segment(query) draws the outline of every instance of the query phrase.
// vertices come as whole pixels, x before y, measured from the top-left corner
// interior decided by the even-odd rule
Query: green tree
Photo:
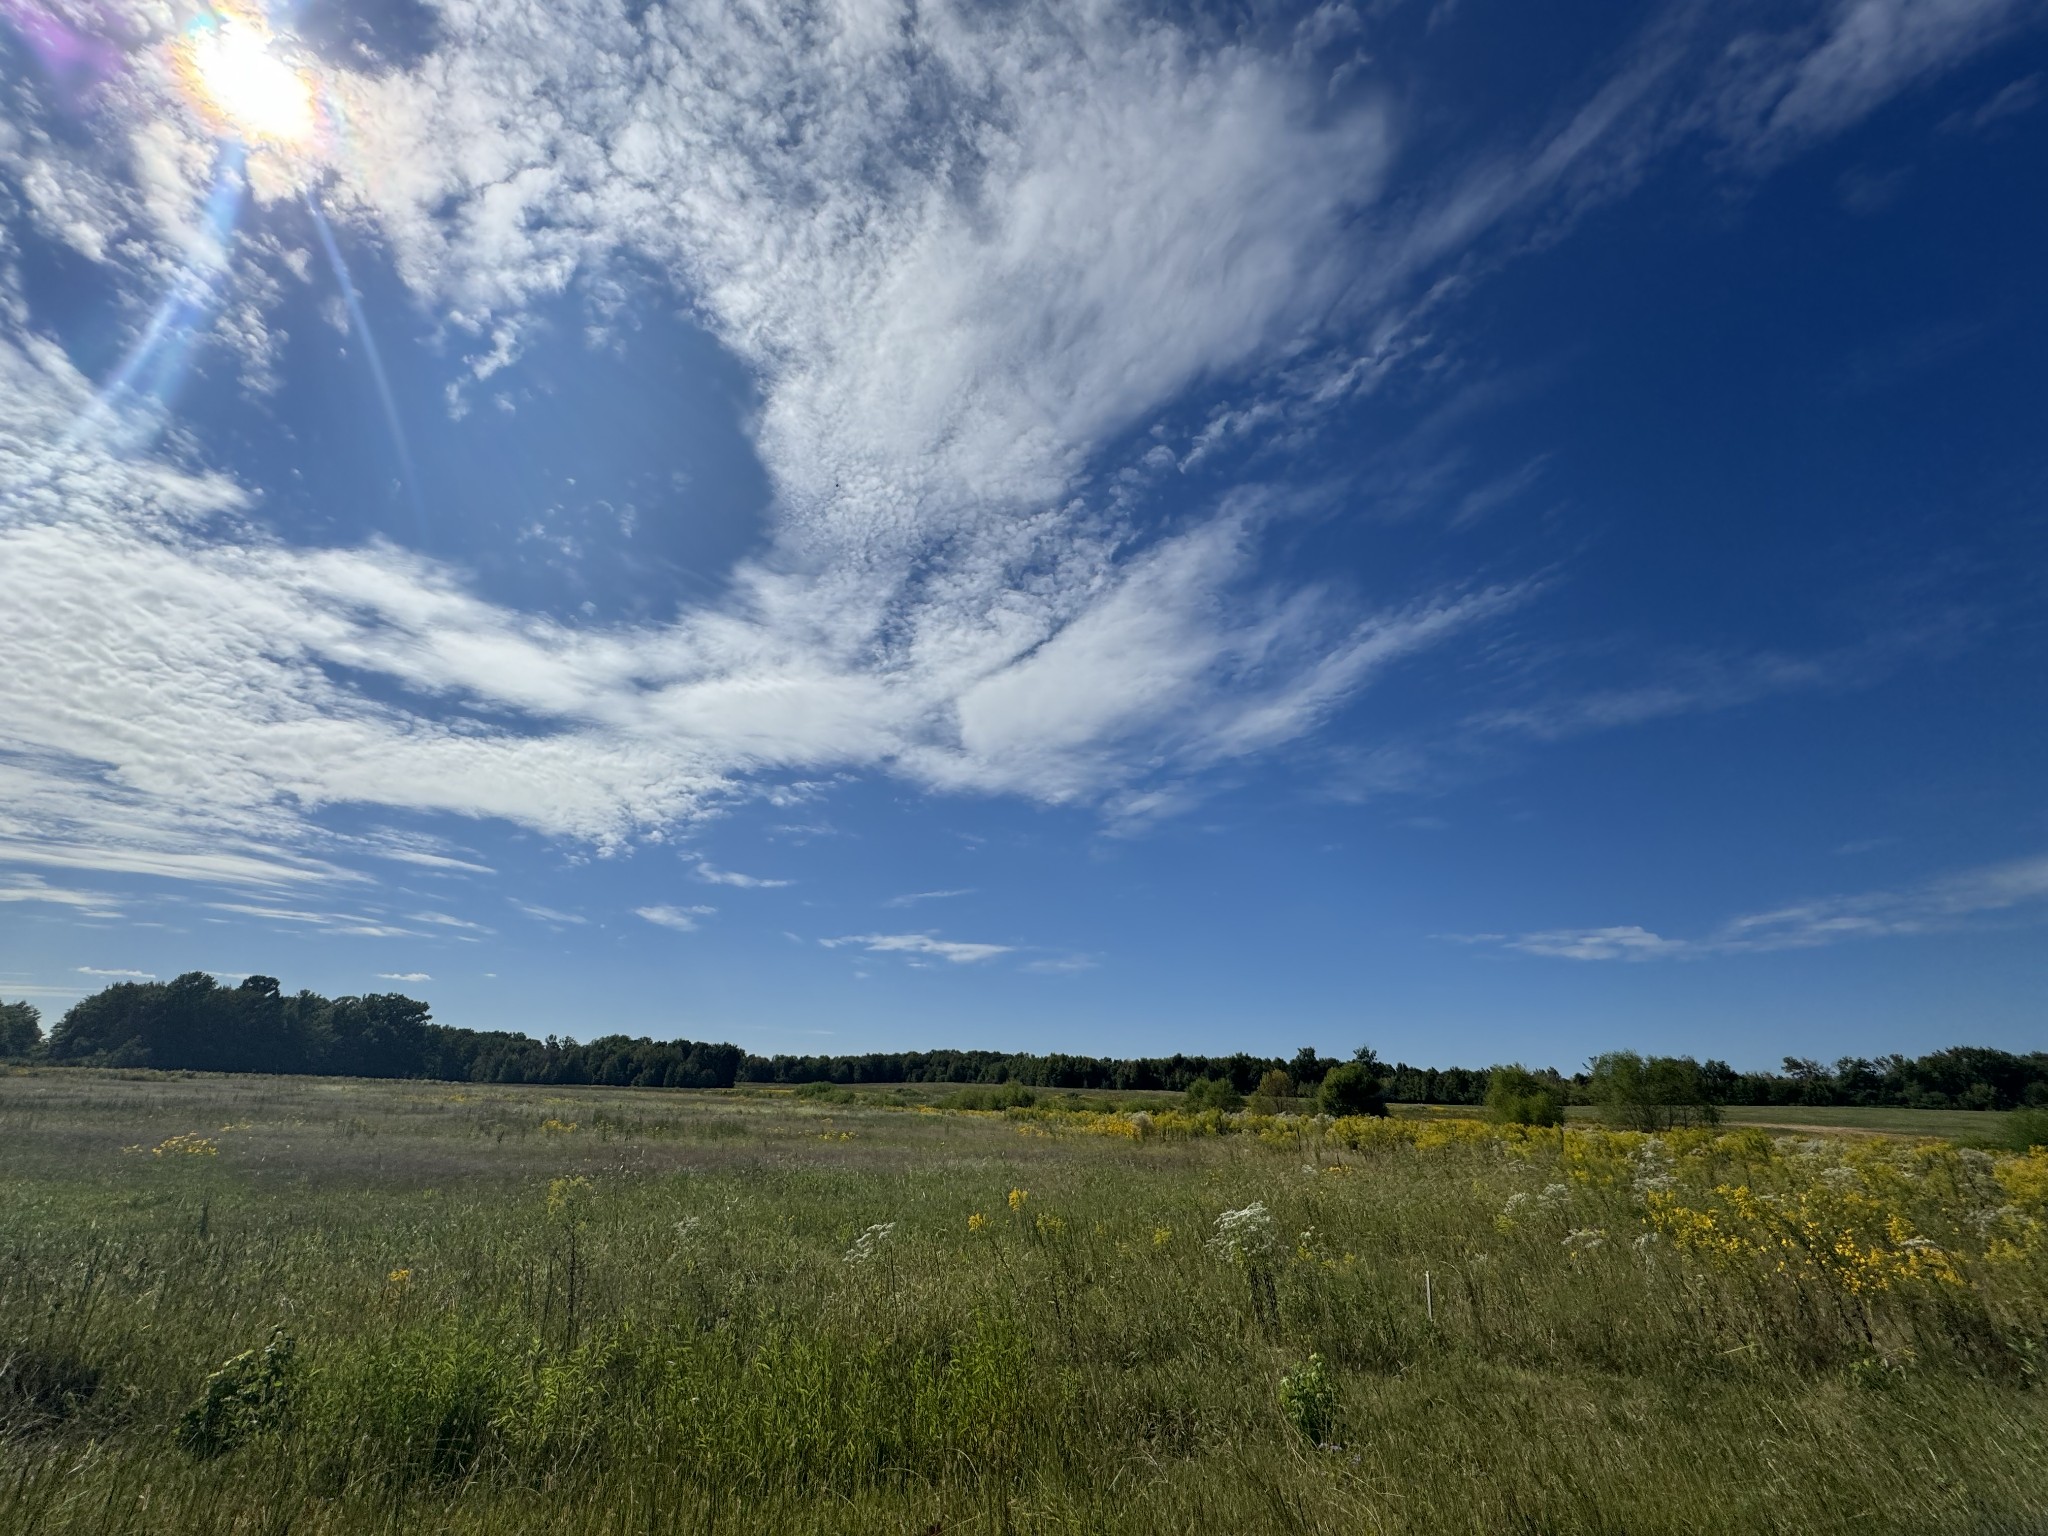
[[[1334,1062],[1320,1057],[1314,1046],[1304,1046],[1298,1050],[1286,1068],[1299,1094],[1310,1095]]]
[[[24,1058],[34,1053],[42,1041],[39,1011],[30,1003],[24,1001],[13,1003],[0,1003],[0,1058]]]
[[[1325,1075],[1317,1096],[1318,1107],[1323,1113],[1335,1116],[1384,1116],[1388,1113],[1382,1080],[1377,1061],[1368,1048],[1363,1048],[1357,1060],[1337,1066]]]
[[[1645,1057],[1633,1051],[1618,1051],[1597,1056],[1590,1065],[1588,1092],[1609,1123],[1623,1128],[1648,1131],[1665,1130],[1680,1126],[1718,1123],[1719,1112],[1708,1091],[1708,1082],[1697,1061],[1689,1057]]]
[[[1188,1084],[1185,1097],[1186,1107],[1193,1112],[1212,1109],[1229,1112],[1241,1109],[1244,1104],[1244,1097],[1227,1078],[1201,1077]]]
[[[1285,1102],[1294,1096],[1295,1086],[1286,1071],[1276,1068],[1268,1070],[1261,1078],[1252,1096],[1252,1105],[1262,1113],[1273,1114],[1280,1112]]]
[[[1491,1069],[1485,1103],[1490,1117],[1503,1123],[1552,1127],[1562,1122],[1564,1109],[1563,1096],[1556,1086],[1543,1080],[1520,1064],[1506,1064]]]

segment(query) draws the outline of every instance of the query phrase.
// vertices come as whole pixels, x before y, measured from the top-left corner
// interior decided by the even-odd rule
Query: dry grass
[[[799,1102],[791,1097],[38,1071],[0,1082],[0,1528],[9,1531],[1182,1531],[1200,1526],[1315,1532],[2039,1531],[2048,1502],[2048,1415],[2037,1382],[2048,1334],[2048,1250],[2029,1164],[1898,1143],[1775,1143],[1752,1132],[1663,1143],[1577,1132],[1519,1139],[1448,1119],[1357,1130],[1251,1121],[1220,1137],[1084,1114],[962,1115]],[[1954,1277],[1906,1272],[1899,1258],[1812,1269],[1777,1270],[1775,1216],[1740,1231],[1726,1188],[1744,1187],[1824,1221],[1908,1222],[1885,1252],[1950,1254]],[[215,1456],[196,1455],[178,1428],[212,1373],[284,1329],[295,1343],[289,1394]],[[1280,1405],[1278,1380],[1316,1353],[1337,1394],[1331,1441],[1307,1444]],[[1231,1259],[1210,1246],[1220,1214],[1264,1205],[1272,1242]]]

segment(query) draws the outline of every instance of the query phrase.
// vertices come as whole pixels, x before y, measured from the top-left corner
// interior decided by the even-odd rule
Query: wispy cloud
[[[1021,968],[1026,971],[1045,974],[1075,974],[1099,968],[1101,962],[1092,956],[1071,956],[1042,958],[1026,962]]]
[[[1882,682],[1912,661],[1949,654],[1968,641],[1973,625],[1966,615],[1951,615],[1899,629],[1858,644],[1804,654],[1769,651],[1706,653],[1668,657],[1658,663],[1654,680],[1555,694],[1528,704],[1499,707],[1470,716],[1464,726],[1475,733],[1526,736],[1548,741],[1686,715],[1720,712],[1778,696],[1849,691]]]
[[[671,905],[654,905],[635,908],[635,914],[650,923],[679,932],[691,932],[698,928],[700,918],[714,914],[716,907],[701,905],[682,907]]]
[[[387,849],[376,850],[376,856],[393,861],[409,863],[427,868],[488,875],[497,873],[491,866],[451,856],[414,849]]]
[[[492,934],[495,930],[483,924],[444,913],[420,912],[409,915],[407,921],[478,934]]]
[[[892,908],[905,908],[924,901],[950,899],[974,894],[974,888],[958,888],[908,893],[887,899],[882,905]]]
[[[709,862],[699,859],[696,865],[696,876],[707,883],[749,889],[783,888],[794,884],[793,880],[758,877],[714,867]]]
[[[78,973],[95,977],[145,980],[154,979],[154,973],[133,969],[80,966],[75,968]]]
[[[1636,925],[1550,930],[1518,934],[1447,935],[1458,942],[1495,946],[1539,956],[1586,961],[1683,959],[1816,948],[1852,940],[1942,933],[2007,914],[2035,923],[2048,918],[2048,854],[1964,871],[1903,890],[1882,890],[1819,898],[1730,919],[1706,935],[1693,938],[1666,936]]]
[[[1819,23],[1804,23],[1776,36],[1754,36],[1743,54],[1730,54],[1718,108],[1723,132],[1751,158],[1767,164],[1858,122],[1886,101],[1977,54],[2021,26],[2039,21],[2039,9],[2025,0],[1835,0]]]
[[[1836,0],[1753,37],[1693,8],[1656,17],[1619,67],[1537,132],[1390,193],[1409,136],[1390,90],[1334,96],[1293,52],[1105,9],[917,7],[901,14],[564,3],[545,17],[516,5],[441,8],[429,56],[376,74],[327,71],[352,128],[321,195],[384,246],[413,296],[473,346],[472,379],[511,365],[534,314],[578,274],[657,272],[755,379],[754,445],[773,492],[764,552],[731,569],[717,597],[662,623],[571,624],[485,598],[463,569],[394,547],[294,548],[257,524],[261,488],[73,430],[96,395],[5,275],[0,437],[0,864],[150,875],[270,893],[356,881],[328,807],[489,818],[607,850],[704,820],[769,777],[891,772],[916,785],[1100,806],[1126,829],[1199,802],[1206,776],[1307,737],[1400,662],[1468,638],[1530,595],[1523,585],[1455,582],[1380,604],[1258,576],[1286,510],[1252,494],[1189,506],[1183,521],[1139,531],[1098,473],[1118,444],[1219,380],[1247,392],[1218,433],[1279,442],[1410,355],[1419,317],[1529,242],[1637,183],[1652,157],[1702,135],[1753,170],[1846,126],[2031,19],[2021,0]],[[0,150],[38,225],[118,281],[150,281],[189,254],[208,156],[155,49],[139,51],[94,143],[10,135]],[[230,326],[255,366],[268,354],[258,244],[213,253],[241,272]],[[1627,723],[1677,706],[1650,695],[1582,702],[1575,719]],[[394,842],[369,854],[455,874],[487,871],[458,853]],[[1569,710],[1497,723],[1538,738],[1577,728]],[[1511,477],[1469,494],[1471,516],[1523,488]]]
[[[425,982],[434,979],[427,973],[422,972],[390,973],[378,973],[378,979],[410,983]]]
[[[586,925],[589,920],[583,916],[564,912],[544,906],[526,903],[515,899],[509,903],[524,915],[539,921],[565,925]]]
[[[374,916],[298,909],[248,903],[210,902],[205,904],[209,909],[275,922],[306,925],[337,936],[372,937],[420,937],[416,930],[393,924]]]
[[[1015,946],[943,940],[927,933],[908,934],[871,934],[822,939],[818,942],[827,947],[854,945],[872,953],[887,953],[938,958],[957,964],[980,962],[1014,952]]]
[[[0,878],[0,902],[32,902],[67,907],[87,916],[110,917],[119,915],[121,907],[120,899],[98,892],[52,886],[38,876],[24,874]]]

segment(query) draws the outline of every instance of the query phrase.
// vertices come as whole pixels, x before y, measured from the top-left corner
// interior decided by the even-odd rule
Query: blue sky
[[[1120,1053],[1374,1045],[1412,1063],[1577,1062],[1623,1044],[1774,1066],[1778,1057],[2041,1043],[2048,992],[2048,582],[2048,7],[2002,0],[1575,7],[1569,16],[1474,0],[1176,9],[856,3],[719,9],[577,0],[234,9],[0,1],[0,994],[60,1010],[113,977],[262,971],[328,993],[405,989],[470,1027],[730,1039],[759,1052],[970,1046]]]

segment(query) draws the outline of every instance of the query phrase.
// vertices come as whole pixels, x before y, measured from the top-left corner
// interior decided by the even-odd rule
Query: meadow
[[[1534,1132],[1448,1115],[1341,1121],[1062,1104],[968,1113],[917,1096],[606,1090],[31,1069],[0,1077],[0,1530],[14,1532],[1490,1532],[2043,1532],[2048,1516],[2048,1151],[2012,1155],[1915,1136],[1774,1135],[1753,1124],[1648,1136],[1584,1125]]]

